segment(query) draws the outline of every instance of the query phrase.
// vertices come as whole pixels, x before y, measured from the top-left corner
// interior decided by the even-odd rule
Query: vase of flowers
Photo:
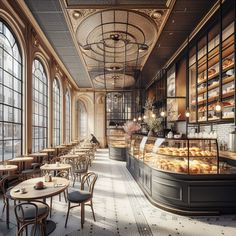
[[[139,124],[136,122],[132,121],[128,121],[124,124],[123,128],[127,135],[130,136],[135,132],[139,130],[140,130],[141,127],[140,124]]]
[[[161,130],[161,122],[162,122],[161,118],[157,118],[154,112],[153,113],[153,108],[152,106],[153,100],[150,100],[150,99],[146,101],[144,109],[145,109],[145,120],[144,120],[147,125],[147,127],[149,131],[148,136],[153,136],[153,135]]]

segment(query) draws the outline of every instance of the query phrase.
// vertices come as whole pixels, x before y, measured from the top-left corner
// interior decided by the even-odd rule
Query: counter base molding
[[[151,203],[165,210],[182,215],[208,215],[229,214],[236,213],[236,175],[185,175],[165,172],[152,168],[141,161],[129,155],[127,158],[127,168],[137,182],[144,193]]]
[[[126,161],[127,150],[126,147],[122,148],[118,147],[113,147],[109,146],[109,158],[115,160],[122,161]]]

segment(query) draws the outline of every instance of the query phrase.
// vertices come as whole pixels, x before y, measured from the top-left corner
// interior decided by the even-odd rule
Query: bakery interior
[[[105,1],[87,0],[1,0],[0,5],[0,208],[0,235],[121,235],[181,235],[185,236],[210,235],[223,235],[236,236],[236,92],[235,88],[236,34],[236,2],[232,0],[109,0]]]

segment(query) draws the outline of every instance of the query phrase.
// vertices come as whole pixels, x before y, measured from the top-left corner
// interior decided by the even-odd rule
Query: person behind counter
[[[91,133],[91,138],[90,143],[93,144],[97,144],[95,145],[100,146],[100,144],[96,137],[92,134]]]

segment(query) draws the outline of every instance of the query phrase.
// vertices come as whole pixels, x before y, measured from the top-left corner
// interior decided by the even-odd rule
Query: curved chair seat
[[[91,197],[92,199],[92,195],[91,192],[82,190],[78,190],[80,191],[75,191],[68,193],[68,200],[73,203],[80,203],[88,201]]]
[[[33,225],[34,229],[34,231],[33,235],[35,236],[36,234],[37,225],[41,226],[40,227],[40,235],[45,236],[46,234],[45,222],[47,217],[49,213],[49,207],[46,203],[34,200],[33,202],[21,203],[15,206],[15,214],[17,222],[17,236],[21,236],[24,230],[26,230],[26,235],[28,235],[28,225]]]
[[[23,220],[30,220],[35,218],[36,212],[36,208],[33,206],[31,205],[27,206],[27,205],[23,207],[24,213],[24,215],[23,215],[19,213],[18,212],[18,217]],[[48,208],[44,203],[40,203],[39,202],[35,203],[37,205],[38,211],[38,217],[42,217],[48,215]]]
[[[85,215],[85,205],[89,205],[91,208],[93,216],[94,221],[96,221],[95,218],[95,216],[93,208],[93,196],[94,186],[98,177],[97,174],[96,174],[92,172],[88,172],[82,177],[81,184],[81,189],[77,191],[73,191],[69,193],[68,194],[68,209],[66,217],[65,226],[66,228],[67,226],[67,225],[70,209],[75,208],[73,207],[81,206],[81,227],[83,228],[84,221]],[[84,186],[86,182],[88,186],[88,191],[86,190],[84,190]],[[72,206],[71,207],[71,203],[76,203],[76,205]]]

